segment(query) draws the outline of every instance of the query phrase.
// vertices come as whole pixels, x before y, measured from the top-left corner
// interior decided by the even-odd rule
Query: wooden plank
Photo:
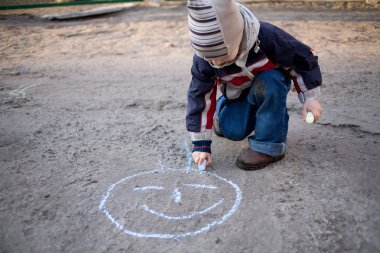
[[[66,2],[54,3],[51,1],[41,1],[41,3],[29,4],[21,4],[22,1],[18,1],[15,3],[4,5],[8,3],[0,2],[0,10],[24,9],[33,8],[57,7],[62,6],[72,6],[79,5],[100,4],[107,4],[116,3],[137,2],[141,2],[144,0],[96,0],[90,1],[92,0],[86,0],[88,1],[72,2]]]
[[[134,3],[128,3],[122,5],[112,6],[100,7],[88,10],[82,11],[74,12],[59,14],[50,14],[42,15],[41,18],[48,20],[64,20],[80,18],[95,16],[103,15],[122,11],[129,9],[137,5]]]

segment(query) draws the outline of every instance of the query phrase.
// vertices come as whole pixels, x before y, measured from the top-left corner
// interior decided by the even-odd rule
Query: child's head
[[[191,43],[197,55],[211,62],[215,65],[221,65],[217,63],[228,63],[228,61],[233,61],[238,53],[240,44],[242,40],[244,28],[244,21],[237,4],[234,0],[188,0],[188,20],[190,32],[190,37]]]

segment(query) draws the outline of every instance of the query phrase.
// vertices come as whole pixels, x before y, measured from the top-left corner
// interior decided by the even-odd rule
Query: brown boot
[[[284,156],[285,155],[282,155],[274,157],[264,154],[260,153],[249,148],[244,148],[246,149],[243,149],[236,161],[236,165],[241,169],[246,170],[255,170],[264,168],[267,165],[274,162],[281,160]]]

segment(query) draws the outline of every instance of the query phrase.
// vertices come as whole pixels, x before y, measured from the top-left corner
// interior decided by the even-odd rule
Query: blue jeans
[[[219,128],[223,135],[228,139],[237,141],[242,140],[248,136],[249,147],[258,152],[273,156],[278,156],[284,154],[289,118],[286,106],[286,100],[290,87],[290,79],[283,73],[277,70],[272,70],[261,73],[256,76],[250,89],[245,90],[239,98],[235,100],[229,100],[223,96],[218,99],[216,111],[216,116],[219,120]]]

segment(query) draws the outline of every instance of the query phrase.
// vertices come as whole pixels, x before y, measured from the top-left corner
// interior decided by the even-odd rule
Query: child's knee
[[[270,96],[280,94],[283,90],[285,93],[287,89],[286,78],[282,73],[276,70],[270,70],[272,71],[268,71],[261,73],[255,78],[253,86],[254,92],[256,96]]]
[[[236,141],[240,141],[246,138],[247,136],[247,135],[246,131],[242,131],[241,126],[240,129],[238,127],[234,127],[228,126],[221,124],[220,127],[221,132],[222,132],[224,137],[230,140]]]
[[[251,124],[254,124],[254,120],[246,117],[239,117],[234,113],[226,111],[223,111],[222,113],[218,115],[218,124],[220,130],[224,137],[230,140],[236,141],[240,141],[246,138],[251,131],[255,127]]]

